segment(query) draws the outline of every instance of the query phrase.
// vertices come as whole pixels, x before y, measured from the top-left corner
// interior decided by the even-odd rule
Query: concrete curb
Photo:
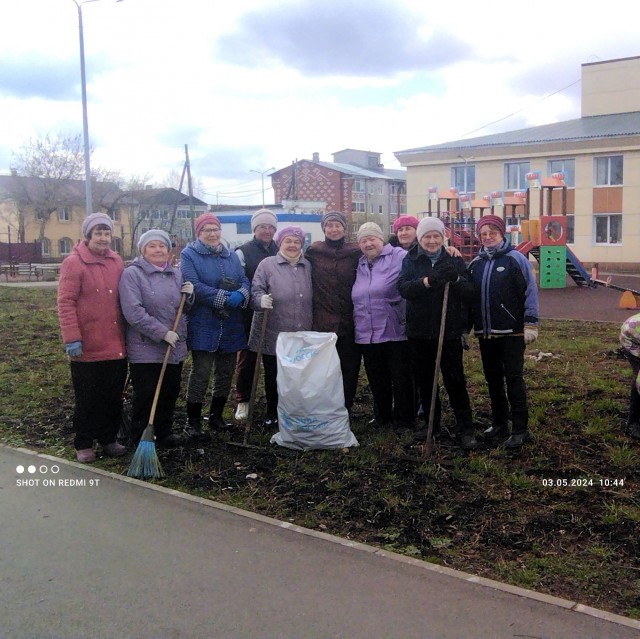
[[[28,455],[74,467],[115,480],[125,482],[173,496],[210,508],[238,515],[242,517],[325,541],[382,557],[432,572],[462,580],[507,593],[537,601],[627,627],[640,630],[640,620],[636,620],[554,596],[511,585],[402,555],[362,543],[352,541],[327,533],[317,531],[203,498],[119,474],[23,448],[13,448],[0,443],[0,448],[9,448]]]

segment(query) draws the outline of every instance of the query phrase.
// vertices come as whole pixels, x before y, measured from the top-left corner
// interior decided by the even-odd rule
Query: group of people
[[[320,221],[325,240],[314,242],[304,252],[305,232],[296,224],[277,229],[276,214],[263,207],[251,218],[252,239],[232,252],[223,244],[221,221],[212,213],[201,214],[194,222],[195,240],[180,253],[179,267],[172,265],[170,238],[164,230],[150,229],[138,241],[139,256],[125,269],[121,258],[110,249],[112,220],[99,212],[84,219],[83,237],[62,264],[58,293],[58,315],[76,399],[74,417],[76,458],[83,463],[95,460],[95,439],[107,456],[122,456],[127,449],[115,440],[121,421],[122,397],[127,371],[133,387],[132,434],[138,439],[148,422],[164,357],[169,356],[157,402],[154,423],[158,446],[175,446],[187,440],[204,441],[210,437],[203,429],[203,407],[213,373],[213,382],[208,424],[211,431],[233,428],[222,416],[235,378],[236,420],[246,420],[255,365],[263,365],[267,425],[278,425],[276,341],[281,332],[310,330],[336,333],[346,408],[352,411],[362,361],[373,397],[375,422],[381,425],[416,430],[416,439],[424,438],[426,431],[415,426],[420,411],[426,420],[431,405],[441,320],[445,316],[440,367],[456,423],[456,433],[463,449],[477,448],[463,364],[463,347],[472,328],[478,339],[494,417],[484,436],[489,439],[506,438],[505,446],[518,448],[529,439],[526,391],[523,374],[525,345],[537,339],[537,288],[527,259],[509,245],[503,220],[491,214],[480,219],[476,231],[483,246],[478,257],[467,267],[455,249],[446,246],[446,229],[439,218],[400,216],[394,223],[395,242],[387,242],[379,225],[367,222],[358,229],[356,242],[347,241],[347,220],[341,212],[327,212]],[[191,365],[186,392],[188,424],[181,434],[173,431],[173,413],[180,390],[183,363],[190,350]],[[440,401],[436,391],[434,429],[437,433],[440,422]]]

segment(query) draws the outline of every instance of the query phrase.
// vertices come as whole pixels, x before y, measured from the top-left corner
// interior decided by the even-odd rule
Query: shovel
[[[438,381],[440,369],[443,345],[450,283],[446,282],[444,290],[439,334],[432,390],[426,441],[423,448],[422,455],[423,459],[430,455],[432,451],[433,441],[433,430],[438,388]]]

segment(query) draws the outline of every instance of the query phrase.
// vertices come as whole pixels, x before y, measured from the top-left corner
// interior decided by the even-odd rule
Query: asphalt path
[[[628,639],[640,635],[640,623],[564,601],[513,588],[304,529],[167,490],[66,461],[0,446],[0,521],[2,525],[0,552],[0,635],[3,639],[184,638],[297,638],[401,639],[422,638],[575,638]]]

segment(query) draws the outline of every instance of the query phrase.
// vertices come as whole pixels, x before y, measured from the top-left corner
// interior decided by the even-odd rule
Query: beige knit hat
[[[357,232],[357,241],[359,242],[362,238],[371,236],[378,238],[384,242],[384,237],[383,232],[380,226],[373,222],[366,222],[360,226]]]

